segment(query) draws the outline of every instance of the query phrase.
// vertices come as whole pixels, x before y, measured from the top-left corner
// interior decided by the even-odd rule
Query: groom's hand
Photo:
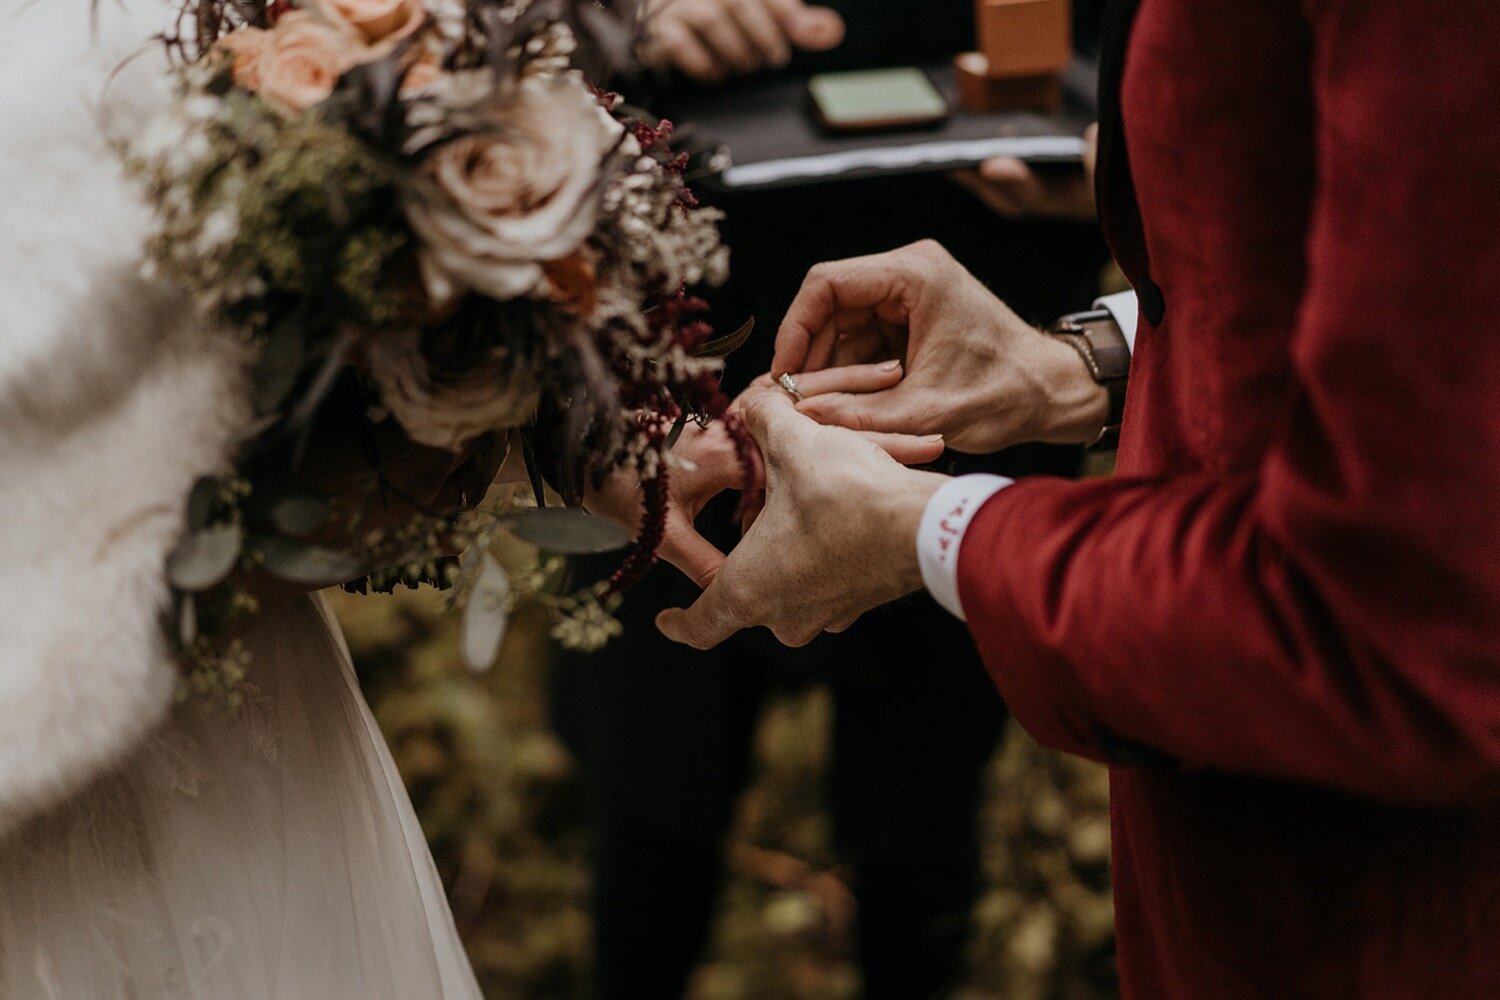
[[[798,409],[819,421],[860,430],[942,435],[954,450],[986,454],[1023,441],[1086,442],[1096,437],[1109,412],[1106,392],[1091,380],[1076,351],[1026,324],[935,242],[924,241],[887,253],[816,265],[808,274],[778,332],[773,372],[802,373],[891,358],[905,359],[906,377],[890,389],[860,393],[828,393],[802,402]]]
[[[702,649],[711,648],[741,629],[765,624],[785,645],[801,646],[826,630],[841,631],[867,610],[920,588],[921,579],[916,552],[916,532],[928,499],[945,477],[905,468],[872,440],[844,429],[822,426],[797,412],[790,398],[779,389],[760,386],[747,393],[742,402],[743,417],[763,456],[767,490],[765,507],[692,608],[664,610],[656,621],[666,637]]]
[[[744,469],[734,443],[721,421],[702,426],[692,423],[685,427],[671,453],[673,460],[668,476],[668,508],[660,555],[704,588],[710,583],[726,558],[723,553],[699,533],[694,522],[708,502],[724,491],[741,489],[745,482]],[[798,388],[808,399],[827,392],[876,392],[898,384],[903,375],[899,363],[847,367],[810,374]],[[643,512],[640,484],[634,473],[621,471],[610,477],[599,490],[590,490],[584,503],[590,511],[615,521],[636,535]],[[937,460],[945,446],[940,437],[872,433],[863,436],[899,462],[917,464]],[[774,385],[768,374],[757,380],[755,388],[738,398],[730,408],[739,412],[750,393]],[[757,489],[764,486],[763,468],[757,465]]]

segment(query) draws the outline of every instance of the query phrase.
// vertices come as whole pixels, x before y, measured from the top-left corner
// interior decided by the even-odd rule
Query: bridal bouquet
[[[634,471],[643,485],[645,514],[637,542],[608,581],[552,600],[560,640],[593,647],[618,629],[609,614],[619,593],[653,563],[665,516],[668,448],[685,419],[726,416],[717,359],[749,331],[714,340],[689,287],[723,280],[727,263],[712,211],[699,206],[681,180],[685,159],[670,148],[670,124],[633,117],[574,67],[581,44],[603,52],[609,15],[599,6],[487,0],[186,0],[168,44],[181,80],[173,113],[121,148],[128,168],[144,185],[157,218],[148,266],[191,291],[214,322],[242,332],[248,343],[256,418],[231,476],[200,481],[190,501],[188,533],[169,561],[181,648],[200,679],[237,673],[243,653],[229,636],[257,602],[242,578],[259,573],[307,586],[341,583],[361,590],[422,582],[453,586],[465,605],[465,657],[476,667],[494,657],[513,593],[543,590],[551,563],[503,569],[494,544],[502,528],[557,554],[625,546],[628,536],[580,510],[584,487],[619,469]],[[446,503],[402,495],[392,436],[471,472],[474,487]],[[534,509],[479,502],[512,443],[525,458]],[[369,513],[396,497],[413,512],[399,524],[380,524]],[[329,441],[345,442],[364,458],[352,472],[327,457]],[[564,501],[549,508],[543,474]],[[748,471],[749,443],[735,427]]]

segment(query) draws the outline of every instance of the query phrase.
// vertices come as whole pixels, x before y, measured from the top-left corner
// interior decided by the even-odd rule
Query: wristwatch
[[[1047,328],[1047,333],[1074,348],[1080,355],[1091,377],[1107,391],[1109,403],[1108,417],[1098,436],[1088,447],[1097,450],[1105,450],[1117,446],[1124,406],[1131,354],[1123,332],[1109,311],[1103,308],[1064,315]]]

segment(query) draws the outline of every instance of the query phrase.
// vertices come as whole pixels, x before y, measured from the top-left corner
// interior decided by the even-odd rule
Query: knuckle
[[[917,255],[925,259],[936,259],[944,255],[945,251],[937,241],[931,238],[926,238],[911,244],[911,250]]]
[[[694,3],[685,5],[678,15],[679,20],[696,31],[702,31],[714,24],[719,14],[712,6],[707,4]]]
[[[743,419],[748,423],[758,426],[763,426],[764,420],[769,414],[774,397],[773,392],[780,391],[767,386],[764,390],[746,395],[743,401],[741,411]]]
[[[937,241],[929,238],[914,243],[908,248],[911,252],[911,256],[925,269],[933,270],[940,269],[952,262],[952,258],[946,249]]]
[[[821,635],[822,631],[819,627],[806,624],[802,624],[792,629],[790,637],[792,647],[802,647],[809,644]]]
[[[789,648],[800,648],[810,643],[813,637],[804,626],[782,626],[772,629],[774,635],[779,643]]]
[[[689,2],[678,1],[665,6],[648,21],[648,28],[660,35],[671,35],[679,38],[686,32],[684,27],[695,5]]]
[[[743,624],[752,620],[751,610],[755,601],[755,592],[739,580],[730,580],[726,578],[723,582],[723,610],[725,618],[735,624]]]

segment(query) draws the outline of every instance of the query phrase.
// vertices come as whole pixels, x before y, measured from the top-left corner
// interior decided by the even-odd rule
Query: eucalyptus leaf
[[[282,534],[295,538],[303,538],[324,525],[327,521],[330,513],[329,503],[323,498],[304,494],[285,496],[277,499],[271,504],[269,514],[272,525]]]
[[[670,430],[665,443],[666,450],[670,450],[675,447],[684,429],[689,418],[689,414],[686,409],[682,409],[679,413],[673,425]]]
[[[497,657],[506,632],[510,610],[511,583],[508,576],[491,555],[485,551],[469,561],[473,568],[474,576],[463,609],[460,649],[463,662],[471,671],[481,672],[492,666]]]
[[[220,524],[194,531],[187,535],[166,559],[167,578],[175,588],[189,592],[206,590],[223,581],[233,569],[240,556],[244,540],[243,529],[237,524]]]
[[[190,647],[198,636],[198,626],[196,604],[195,597],[191,593],[182,595],[179,605],[178,627],[180,644],[184,647]]]
[[[288,317],[274,326],[268,334],[253,369],[253,394],[255,409],[258,414],[265,414],[277,409],[294,386],[303,368],[304,356],[304,332],[297,317]]]
[[[252,545],[262,556],[264,567],[269,573],[285,580],[313,587],[329,586],[345,582],[363,574],[366,568],[359,556],[351,552],[308,543],[298,539],[277,535],[259,535],[252,538]]]
[[[620,549],[630,544],[631,538],[625,530],[613,522],[594,516],[579,508],[561,507],[518,511],[511,515],[510,529],[518,537],[546,551],[568,554],[593,554]]]
[[[740,347],[748,340],[754,330],[755,322],[752,316],[734,332],[711,339],[700,346],[694,354],[699,357],[713,357],[722,358],[727,356]]]
[[[196,531],[206,527],[213,511],[213,507],[222,487],[220,480],[212,476],[202,476],[195,481],[190,493],[187,506],[187,518],[189,530]]]
[[[546,501],[544,481],[535,448],[534,431],[528,427],[521,430],[523,449],[523,456],[528,479],[532,489],[535,502],[538,509],[546,508]]]
[[[335,386],[339,374],[347,362],[354,342],[352,337],[346,335],[333,342],[328,348],[315,374],[301,399],[295,404],[289,417],[291,424],[297,426],[308,424],[320,405]]]

